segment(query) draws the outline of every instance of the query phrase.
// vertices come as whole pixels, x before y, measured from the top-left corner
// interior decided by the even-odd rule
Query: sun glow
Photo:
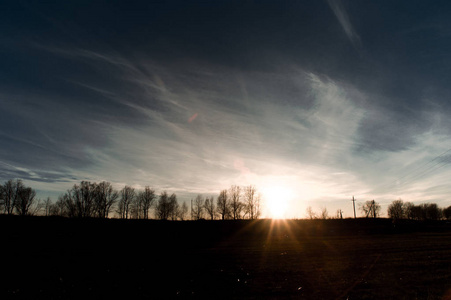
[[[268,216],[274,219],[278,219],[285,218],[287,213],[288,207],[289,202],[293,196],[293,192],[288,188],[280,186],[274,186],[268,187],[263,189],[263,195],[265,202]]]

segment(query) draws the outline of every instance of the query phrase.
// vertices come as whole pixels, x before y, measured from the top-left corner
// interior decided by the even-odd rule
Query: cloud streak
[[[354,47],[358,52],[362,52],[362,45],[360,37],[355,30],[350,20],[347,12],[341,0],[328,0],[328,3],[344,31],[346,35]]]
[[[371,191],[377,177],[387,168],[392,168],[401,158],[392,159],[387,153],[379,163],[378,170],[373,176],[374,162],[362,148],[369,147],[367,136],[380,138],[371,131],[362,131],[371,114],[384,114],[376,105],[368,109],[368,96],[350,85],[336,82],[328,77],[300,70],[278,70],[277,72],[257,73],[188,63],[184,66],[159,65],[146,59],[133,63],[121,58],[109,58],[106,54],[90,55],[86,62],[92,69],[105,64],[114,69],[112,81],[122,82],[121,86],[105,87],[102,82],[75,82],[76,87],[94,92],[93,100],[99,97],[113,100],[121,106],[109,106],[107,115],[95,104],[88,112],[87,122],[78,122],[71,125],[76,134],[64,144],[61,137],[43,127],[37,128],[50,138],[41,139],[41,148],[69,155],[81,161],[83,167],[74,168],[61,159],[51,164],[65,166],[70,178],[88,179],[93,181],[110,180],[118,186],[128,184],[140,186],[151,185],[160,190],[176,191],[184,198],[199,193],[212,194],[233,184],[266,186],[270,181],[287,184],[299,195],[298,212],[302,211],[306,201],[336,201],[341,204],[351,194],[371,197],[385,191]],[[55,170],[49,178],[42,175],[47,165],[35,165],[33,176],[25,176],[29,180],[47,182],[70,182],[66,175]],[[83,107],[75,108],[67,114],[80,120],[86,111]],[[43,110],[56,102],[51,99],[43,103]],[[130,72],[132,64],[139,64],[142,70]],[[24,174],[19,167],[9,173]],[[274,84],[274,78],[283,84],[283,89]],[[64,113],[57,118],[68,118]],[[40,114],[39,118],[46,118],[46,114]],[[100,132],[102,139],[97,140]]]
[[[448,158],[444,156],[432,170],[418,168],[451,147],[448,142],[450,131],[447,86],[442,84],[447,73],[422,72],[428,70],[418,53],[426,50],[408,51],[423,40],[423,34],[401,30],[413,23],[399,24],[397,15],[374,3],[387,20],[375,29],[370,24],[379,17],[367,5],[352,3],[360,15],[352,15],[340,0],[324,2],[297,2],[288,8],[272,3],[256,7],[252,4],[225,12],[215,7],[205,7],[207,13],[198,15],[192,8],[168,12],[172,18],[153,18],[137,19],[127,11],[115,16],[127,21],[112,25],[100,10],[82,17],[99,16],[99,28],[90,28],[87,22],[71,19],[72,9],[61,12],[62,26],[70,31],[71,26],[64,26],[63,15],[80,26],[75,35],[86,30],[95,34],[68,41],[51,30],[41,34],[27,23],[21,24],[23,31],[15,32],[17,26],[6,27],[11,40],[21,35],[20,48],[9,47],[2,58],[0,93],[0,162],[1,179],[21,177],[37,185],[41,191],[63,191],[75,182],[82,180],[110,180],[118,189],[127,183],[139,187],[150,185],[159,191],[166,190],[177,193],[183,201],[199,193],[213,195],[232,184],[266,186],[274,184],[291,188],[297,196],[291,204],[298,217],[303,216],[306,206],[351,209],[350,197],[379,200],[384,205],[398,197],[416,202],[445,198],[447,191],[445,179],[449,172]],[[353,46],[360,54],[357,60],[349,45]],[[359,34],[365,37],[365,56]],[[346,34],[337,36],[337,28]],[[189,22],[194,15],[198,23]],[[89,44],[97,34],[96,43]]]

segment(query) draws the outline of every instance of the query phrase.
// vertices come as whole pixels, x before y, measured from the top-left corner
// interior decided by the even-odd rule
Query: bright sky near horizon
[[[199,193],[210,197],[233,185],[256,185],[267,203],[263,216],[269,216],[268,207],[273,205],[279,217],[304,217],[307,205],[318,212],[325,206],[332,216],[340,208],[346,217],[352,217],[352,195],[360,202],[374,199],[380,203],[386,216],[386,206],[397,198],[413,202],[433,202],[443,207],[450,205],[451,147],[451,92],[449,83],[451,60],[451,4],[447,1],[227,1],[124,1],[44,1],[7,0],[0,3],[0,181],[20,177],[43,197],[56,197],[80,181],[111,181],[118,189],[127,184],[138,188],[149,185],[158,191],[175,192],[180,200],[188,201]],[[274,200],[275,194],[284,195],[282,200]]]

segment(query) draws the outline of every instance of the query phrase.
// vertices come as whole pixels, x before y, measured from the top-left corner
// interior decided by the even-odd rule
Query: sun
[[[276,219],[280,219],[285,217],[288,209],[288,203],[292,197],[292,191],[288,188],[281,186],[272,186],[263,189],[262,191],[268,213],[270,218]]]

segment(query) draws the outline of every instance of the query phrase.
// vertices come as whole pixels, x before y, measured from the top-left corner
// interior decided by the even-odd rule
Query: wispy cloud
[[[343,29],[348,38],[358,52],[361,52],[362,48],[362,45],[360,37],[355,30],[350,20],[347,12],[341,0],[328,0],[329,5]]]
[[[16,174],[35,182],[42,189],[56,190],[56,183],[67,182],[69,188],[76,180],[111,181],[118,188],[126,184],[142,187],[149,185],[160,191],[165,190],[177,193],[183,201],[198,193],[213,195],[233,184],[265,186],[272,184],[288,186],[297,195],[292,204],[298,216],[302,216],[308,203],[313,206],[327,203],[331,210],[341,208],[346,210],[351,196],[382,199],[386,204],[395,197],[415,197],[425,199],[421,192],[407,187],[392,193],[380,187],[400,176],[400,169],[412,162],[412,157],[419,155],[415,161],[421,162],[429,157],[418,154],[429,144],[432,154],[445,145],[438,140],[436,131],[427,138],[424,132],[409,124],[404,132],[410,142],[406,144],[402,139],[394,150],[382,147],[369,151],[371,138],[381,141],[382,137],[364,125],[370,122],[376,125],[386,122],[393,122],[397,115],[396,110],[388,114],[386,108],[373,104],[366,93],[350,84],[298,68],[281,68],[264,72],[247,71],[187,61],[176,65],[158,63],[146,57],[130,59],[87,51],[66,50],[52,52],[71,60],[81,60],[87,69],[109,69],[109,78],[100,80],[66,78],[76,92],[59,96],[42,94],[14,96],[28,101],[8,101],[6,106],[11,115],[33,121],[38,136],[33,136],[29,128],[22,128],[22,133],[30,131],[26,144],[42,151],[35,152],[37,159],[29,166],[8,167],[4,177]],[[422,188],[442,193],[444,188],[433,188],[434,182],[426,180]],[[42,99],[34,109],[22,109],[37,99]]]

